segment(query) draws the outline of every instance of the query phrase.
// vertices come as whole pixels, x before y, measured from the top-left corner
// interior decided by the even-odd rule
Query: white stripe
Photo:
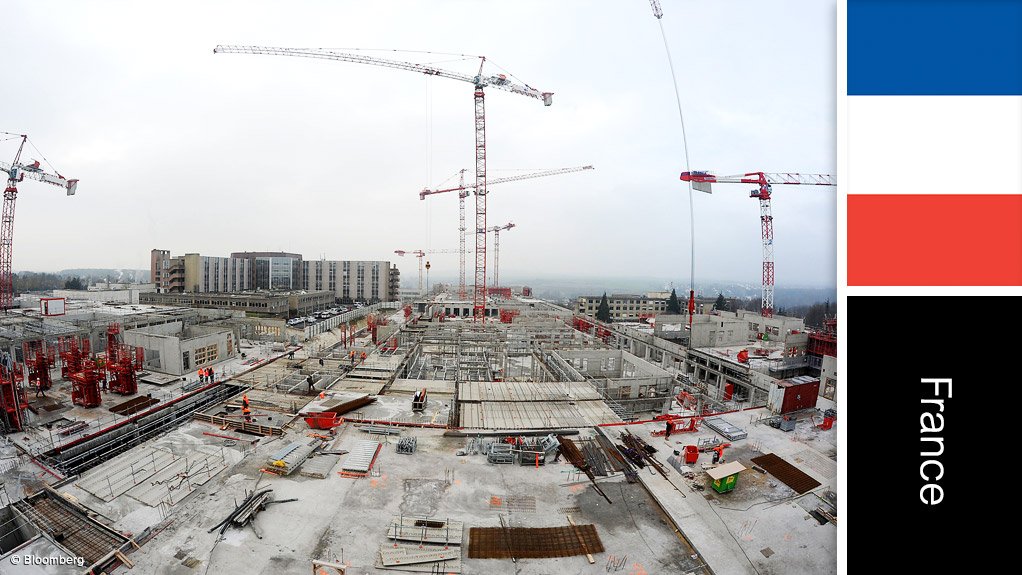
[[[848,194],[1021,194],[1022,187],[1022,96],[848,96],[846,100],[847,112],[847,171],[841,176]]]

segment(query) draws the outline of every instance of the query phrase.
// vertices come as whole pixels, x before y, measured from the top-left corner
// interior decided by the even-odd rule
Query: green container
[[[723,478],[714,480],[712,485],[715,491],[722,493],[728,492],[734,489],[737,485],[738,473],[734,473]]]

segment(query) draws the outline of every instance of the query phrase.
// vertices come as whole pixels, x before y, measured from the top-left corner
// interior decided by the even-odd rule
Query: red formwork
[[[0,362],[0,406],[4,420],[4,429],[11,431],[20,431],[24,423],[24,410],[28,407],[22,383],[24,376],[21,364],[12,361]]]
[[[105,367],[110,378],[108,389],[113,392],[122,395],[134,395],[138,390],[137,371],[141,366],[139,360],[139,349],[133,349],[121,342],[121,333],[120,324],[113,323],[108,325],[107,336],[107,359]]]
[[[90,359],[82,360],[81,370],[71,374],[68,378],[72,383],[72,402],[77,405],[84,407],[96,407],[101,405],[102,401],[100,393],[100,376],[99,371],[94,361]]]
[[[52,386],[52,381],[50,373],[50,369],[53,365],[52,361],[53,353],[52,348],[48,348],[46,342],[42,340],[36,340],[23,343],[23,350],[25,361],[28,371],[29,385],[38,390],[44,391],[49,390]]]

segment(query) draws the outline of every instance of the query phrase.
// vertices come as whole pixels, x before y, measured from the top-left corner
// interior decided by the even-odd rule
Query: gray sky
[[[450,194],[419,201],[416,193],[473,164],[472,85],[377,67],[297,58],[212,53],[215,44],[342,48],[382,48],[482,55],[539,90],[555,92],[553,106],[492,88],[486,93],[489,177],[511,175],[509,170],[593,164],[597,170],[492,187],[489,199],[489,225],[515,222],[518,227],[501,236],[501,278],[569,275],[689,277],[688,191],[678,179],[684,164],[674,93],[659,28],[646,0],[394,2],[72,2],[6,2],[0,46],[8,82],[0,97],[0,130],[26,133],[63,175],[81,179],[76,197],[36,182],[21,183],[15,228],[14,269],[43,271],[74,267],[147,268],[150,248],[224,256],[240,250],[284,250],[331,259],[391,259],[408,278],[416,275],[415,259],[394,256],[393,249],[457,248],[457,196]],[[835,173],[835,8],[832,1],[666,1],[663,20],[679,80],[693,168],[728,174],[757,170]],[[777,285],[834,285],[835,194],[832,188],[775,186]],[[759,282],[761,256],[757,204],[744,185],[722,185],[696,197],[696,278]],[[447,55],[369,53],[469,72],[477,65]],[[457,275],[457,255],[433,256],[434,273]],[[9,142],[0,144],[0,157],[9,162],[14,151]]]

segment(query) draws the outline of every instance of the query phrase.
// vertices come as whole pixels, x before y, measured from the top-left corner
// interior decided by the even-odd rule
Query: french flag
[[[845,100],[839,104],[839,161],[841,186],[846,190],[847,286],[1022,286],[1022,0],[846,0],[844,35],[845,57]]]

